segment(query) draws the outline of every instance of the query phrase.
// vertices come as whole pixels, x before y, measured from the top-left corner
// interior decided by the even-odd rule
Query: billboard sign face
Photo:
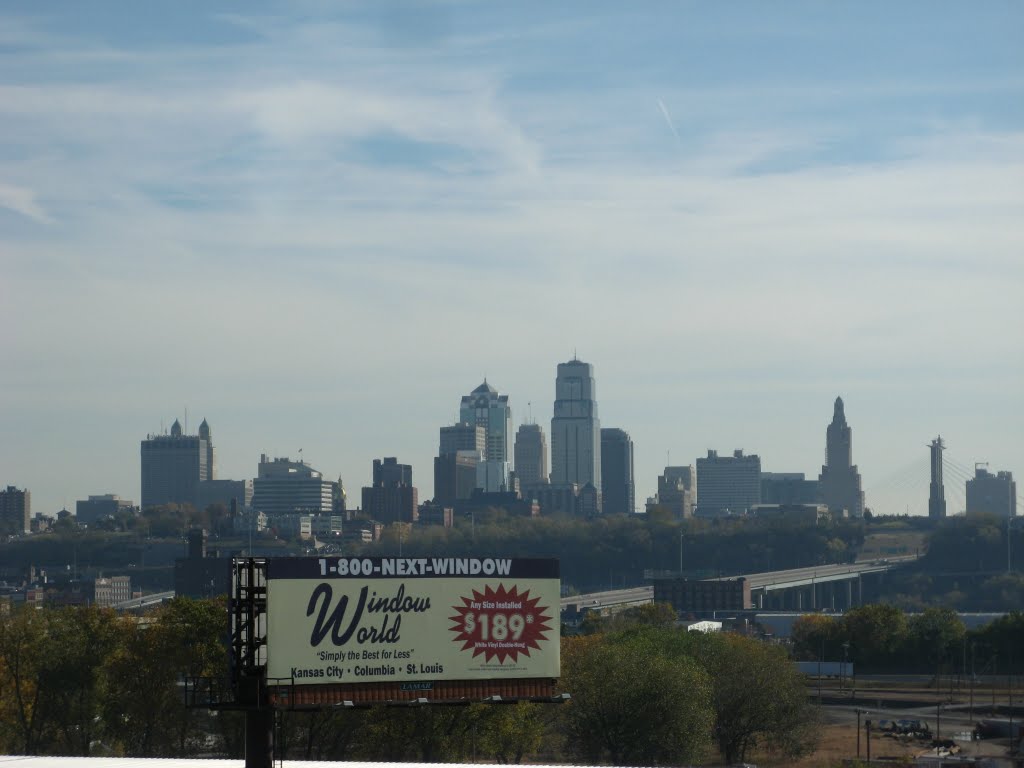
[[[331,558],[275,558],[267,562],[267,676],[271,679],[290,679],[299,684],[324,684],[390,682],[411,683],[444,680],[475,680],[558,677],[560,660],[558,631],[560,586],[557,560],[482,558]]]

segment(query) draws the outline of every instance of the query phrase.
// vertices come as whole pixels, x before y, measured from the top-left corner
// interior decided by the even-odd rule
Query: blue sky
[[[955,461],[1024,473],[1024,343],[1024,52],[1024,7],[1017,3],[648,3],[491,4],[464,3],[90,3],[4,4],[0,14],[0,483],[32,489],[35,511],[51,512],[91,493],[113,492],[138,500],[138,440],[188,412],[191,426],[210,420],[222,477],[253,476],[260,452],[304,457],[357,496],[375,457],[394,455],[412,464],[422,498],[430,498],[438,427],[455,420],[459,399],[485,376],[511,399],[517,424],[528,416],[549,423],[556,364],[577,354],[595,365],[602,424],[627,429],[636,443],[637,499],[651,495],[664,462],[689,463],[709,449],[757,452],[766,470],[818,473],[834,396],[844,396],[869,505],[881,511],[927,510],[927,441],[941,432]],[[962,488],[950,488],[950,509],[962,504]]]

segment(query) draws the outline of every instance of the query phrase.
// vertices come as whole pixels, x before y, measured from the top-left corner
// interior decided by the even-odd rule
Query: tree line
[[[793,654],[799,660],[851,660],[858,672],[910,672],[956,674],[1003,674],[1024,672],[1024,613],[1018,610],[974,630],[968,630],[955,611],[948,608],[931,607],[918,614],[908,615],[899,607],[886,604],[873,604],[849,610],[840,617],[816,614],[802,616],[794,622],[792,630]]]
[[[814,748],[815,717],[804,684],[781,648],[742,636],[689,633],[674,626],[674,615],[668,606],[643,606],[609,620],[590,621],[587,635],[562,638],[562,690],[571,693],[571,702],[561,705],[521,703],[279,712],[278,754],[294,759],[355,759],[426,762],[480,760],[511,764],[535,760],[643,765],[680,764],[719,754],[727,762],[742,760],[756,750],[767,749],[780,756],[797,756]],[[245,725],[239,712],[210,712],[185,707],[182,682],[185,676],[226,677],[225,605],[221,602],[176,599],[140,619],[92,607],[18,608],[0,617],[0,753],[18,754],[241,757]]]

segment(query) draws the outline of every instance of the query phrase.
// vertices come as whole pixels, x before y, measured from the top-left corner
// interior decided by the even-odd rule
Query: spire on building
[[[845,425],[846,423],[843,399],[837,395],[834,405],[834,410],[833,423]]]
[[[176,418],[171,427],[171,437],[182,437],[182,428],[180,422]]]
[[[199,427],[199,437],[206,440],[210,440],[210,429],[208,424],[205,418],[204,418]]]

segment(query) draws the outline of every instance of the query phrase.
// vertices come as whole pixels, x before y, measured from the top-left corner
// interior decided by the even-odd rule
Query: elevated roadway
[[[776,571],[742,574],[703,580],[714,582],[734,581],[745,578],[750,588],[752,608],[767,608],[772,603],[778,603],[780,608],[792,602],[792,607],[802,610],[836,606],[849,607],[860,602],[860,580],[865,576],[878,575],[915,560],[917,555],[910,555],[849,564],[827,565]],[[561,609],[578,612],[589,610],[608,612],[652,602],[654,593],[652,585],[633,588],[603,591],[561,598]],[[836,590],[837,586],[845,589]]]

